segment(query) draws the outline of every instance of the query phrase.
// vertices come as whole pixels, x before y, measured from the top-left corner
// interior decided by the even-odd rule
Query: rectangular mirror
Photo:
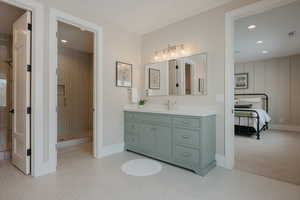
[[[147,96],[184,96],[188,95],[192,96],[201,95],[207,95],[207,53],[203,53],[201,54],[193,55],[191,56],[168,61],[162,62],[146,65],[145,70],[145,82],[146,88],[145,88]]]

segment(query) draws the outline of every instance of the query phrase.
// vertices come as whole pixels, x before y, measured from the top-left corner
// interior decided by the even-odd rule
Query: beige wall
[[[269,112],[272,119],[272,125],[300,126],[300,96],[299,92],[300,86],[300,55],[295,55],[297,56],[292,56],[265,60],[242,63],[237,63],[235,66],[235,73],[249,73],[249,88],[244,90],[236,90],[235,93],[256,93],[260,92],[267,93],[270,98],[269,103],[270,101]]]
[[[190,49],[191,54],[194,54],[204,52],[208,52],[208,96],[183,97],[176,97],[177,103],[187,105],[210,106],[208,105],[216,106],[217,110],[217,153],[224,155],[224,108],[224,87],[225,77],[224,79],[225,67],[225,13],[236,8],[255,2],[257,0],[235,0],[224,6],[202,13],[198,15],[170,25],[161,29],[145,35],[142,38],[142,63],[145,64],[153,62],[154,51],[166,48],[168,44],[183,44]],[[167,97],[151,97],[150,102],[162,103],[166,102]]]
[[[85,137],[92,135],[92,113],[93,103],[92,99],[93,83],[93,54],[87,53],[69,48],[59,47],[58,65],[58,84],[61,91],[58,96],[58,139],[64,140]]]

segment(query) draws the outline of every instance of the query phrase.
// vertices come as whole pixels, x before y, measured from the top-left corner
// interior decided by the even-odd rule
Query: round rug
[[[159,162],[149,159],[134,159],[136,160],[132,160],[125,163],[121,166],[121,170],[128,175],[135,176],[141,176],[139,177],[145,176],[149,176],[154,175],[158,173],[162,170],[162,166]]]

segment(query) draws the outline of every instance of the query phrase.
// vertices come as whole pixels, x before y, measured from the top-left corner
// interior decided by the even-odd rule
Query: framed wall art
[[[151,68],[149,68],[149,89],[160,89],[160,70]]]
[[[235,89],[248,89],[249,80],[248,79],[248,73],[237,73],[239,74],[235,74]]]
[[[132,86],[132,64],[125,63],[123,62],[117,61],[116,64],[116,86],[119,87],[126,87],[131,88]]]

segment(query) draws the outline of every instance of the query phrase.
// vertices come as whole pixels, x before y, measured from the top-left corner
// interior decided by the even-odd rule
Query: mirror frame
[[[203,52],[199,53],[193,54],[186,56],[180,57],[173,59],[166,60],[164,61],[154,62],[146,64],[144,64],[144,72],[146,77],[146,67],[152,65],[158,64],[160,63],[169,62],[173,60],[173,61],[175,60],[187,58],[195,56],[206,56],[206,64],[205,62],[206,68],[206,78],[204,81],[204,85],[206,86],[206,90],[203,94],[199,95],[149,95],[149,90],[151,90],[148,85],[148,88],[146,88],[147,84],[149,84],[149,70],[147,73],[148,79],[148,83],[145,82],[145,88],[144,86],[145,96],[148,97],[176,97],[193,96],[197,97],[198,96],[207,96],[208,94],[208,90],[207,92],[208,86],[208,52]]]

